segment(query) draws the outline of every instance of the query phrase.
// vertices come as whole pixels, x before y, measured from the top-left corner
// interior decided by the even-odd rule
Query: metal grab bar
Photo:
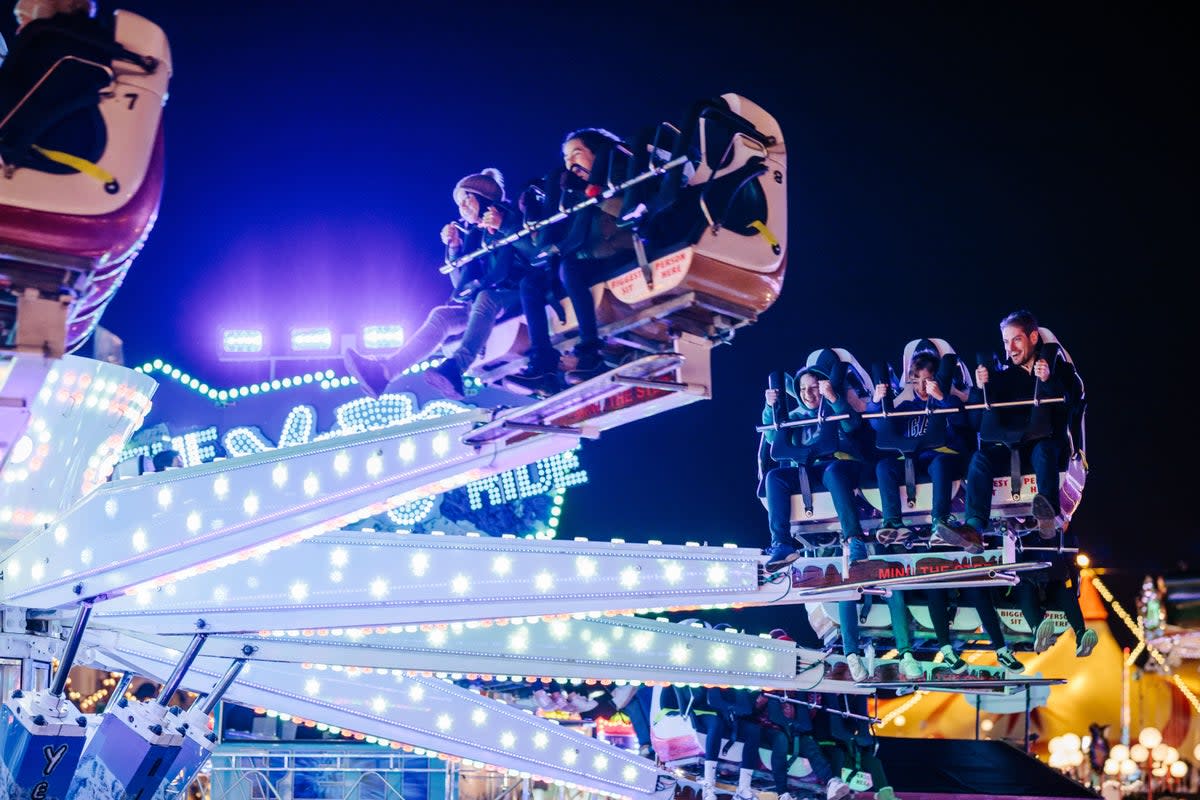
[[[513,243],[543,228],[561,221],[582,210],[601,203],[635,185],[651,178],[659,176],[690,160],[685,156],[680,156],[659,167],[654,167],[620,184],[610,187],[595,197],[591,197],[575,205],[560,211],[545,219],[527,223],[521,229],[490,244],[486,244],[467,254],[443,264],[439,269],[440,274],[447,274],[499,248]]]
[[[915,416],[924,416],[930,414],[952,414],[968,411],[1025,406],[1043,405],[1066,402],[1066,398],[1046,398],[1035,401],[1031,400],[1006,401],[988,404],[980,403],[967,404],[956,408],[918,409],[907,411],[873,412],[857,414],[861,419],[876,419]],[[756,426],[757,432],[764,432],[848,419],[855,415],[844,413],[801,420],[791,420],[782,423]]]

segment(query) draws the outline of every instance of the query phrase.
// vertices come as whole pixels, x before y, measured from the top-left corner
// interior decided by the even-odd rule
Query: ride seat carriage
[[[167,38],[158,25],[130,11],[113,11],[111,29],[100,19],[92,35],[55,27],[53,18],[27,42],[26,53],[64,52],[24,92],[0,104],[0,279],[5,292],[0,301],[1,347],[56,356],[77,350],[91,334],[154,224],[162,192],[163,170],[162,112],[172,67]]]
[[[1068,442],[1060,466],[1060,503],[1064,521],[1068,523],[1081,499],[1087,471],[1085,452],[1085,400],[1080,380],[1078,401],[1066,404],[1047,404],[1043,407],[1053,416],[1055,430]],[[999,530],[1028,530],[1031,526],[1031,502],[1037,491],[1036,479],[1029,464],[1018,464],[1017,475],[996,476],[993,481],[992,528]],[[797,494],[792,497],[792,532],[801,544],[811,548],[827,545],[835,539],[830,534],[839,530],[837,515],[828,491],[817,489],[807,495]],[[910,474],[911,483],[901,488],[902,507],[906,524],[918,525],[931,523],[932,486],[928,477]],[[955,384],[962,393],[972,386],[972,373],[944,339],[929,338],[910,341],[904,349],[901,375],[907,376],[914,357],[923,349],[936,352],[943,358],[955,356]],[[847,350],[835,348],[811,353],[804,366],[812,366],[832,352],[847,365],[847,388],[865,399],[876,381]],[[882,510],[872,468],[868,464],[864,469],[859,491],[859,514],[864,532],[876,528],[882,522]],[[1040,330],[1044,351],[1050,359],[1065,362],[1071,374],[1075,373],[1073,361],[1051,330],[1042,326]],[[995,412],[980,405],[971,407],[978,416],[979,437],[984,441],[996,441],[1000,435],[992,421]],[[964,507],[964,489],[961,480],[956,484],[951,510],[960,515]],[[885,456],[890,445],[889,437],[877,431],[875,444]],[[912,387],[905,385],[895,398],[897,403],[912,397]],[[870,419],[873,425],[881,428],[879,419]],[[1019,487],[1017,493],[1010,490],[1014,483]],[[787,388],[791,394],[790,375]]]
[[[625,268],[591,288],[601,333],[609,345],[627,355],[669,352],[677,335],[685,333],[725,342],[737,328],[752,323],[780,296],[786,264],[786,154],[782,132],[774,118],[755,103],[734,93],[696,104],[680,127],[666,122],[641,134],[625,152],[625,180],[619,179],[620,164],[610,170],[609,187],[623,186],[638,175],[654,174],[620,190],[625,226],[633,230],[638,243]],[[522,368],[529,341],[523,316],[518,315],[499,321],[472,372],[487,384]],[[577,322],[569,300],[561,298],[562,320],[551,307],[546,308],[554,345],[565,353],[577,341]]]

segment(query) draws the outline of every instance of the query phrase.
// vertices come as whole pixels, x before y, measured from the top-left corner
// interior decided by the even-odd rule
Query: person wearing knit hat
[[[350,347],[344,359],[347,370],[370,396],[378,398],[395,378],[438,353],[452,336],[461,336],[441,363],[425,372],[426,381],[445,396],[460,399],[464,396],[463,372],[470,367],[484,347],[499,316],[519,308],[519,284],[531,269],[522,250],[512,246],[493,248],[452,273],[453,288],[449,303],[431,310],[424,323],[399,350],[381,359],[367,356]],[[441,232],[447,262],[511,234],[524,223],[519,214],[507,204],[501,171],[490,167],[464,177],[456,183],[450,195],[458,209],[460,220],[445,225]]]
[[[502,174],[496,168],[485,168],[478,173],[465,176],[456,184],[452,193],[452,198],[456,206],[461,206],[464,201],[466,193],[472,193],[476,196],[492,203],[506,203]]]

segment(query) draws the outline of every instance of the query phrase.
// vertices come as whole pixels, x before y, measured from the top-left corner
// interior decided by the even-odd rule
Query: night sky
[[[797,368],[815,347],[845,346],[863,362],[898,360],[907,340],[942,336],[965,355],[1001,347],[997,322],[1007,311],[1027,306],[1065,343],[1087,385],[1090,477],[1074,528],[1099,565],[1168,572],[1198,560],[1194,480],[1185,473],[1185,455],[1193,452],[1187,404],[1169,406],[1195,361],[1193,270],[1196,266],[1196,28],[1175,6],[1103,8],[1096,4],[591,4],[586,14],[555,4],[253,2],[201,3],[130,1],[121,5],[158,21],[170,38],[175,65],[166,112],[167,179],[159,221],[102,323],[124,339],[128,364],[162,357],[219,386],[263,378],[215,361],[221,325],[401,322],[410,332],[448,291],[437,230],[455,214],[449,191],[459,177],[491,165],[504,171],[512,194],[554,165],[566,130],[596,124],[626,136],[655,121],[680,119],[694,100],[731,91],[747,96],[777,116],[789,156],[789,264],[783,296],[756,324],[713,352],[714,399],[606,434],[582,453],[592,482],[572,491],[560,535],[766,544],[766,515],[754,494],[757,420],[769,371]]]

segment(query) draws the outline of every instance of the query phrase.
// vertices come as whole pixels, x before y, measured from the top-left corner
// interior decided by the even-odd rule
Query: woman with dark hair
[[[425,373],[427,381],[445,395],[456,398],[463,397],[463,372],[472,364],[484,347],[498,317],[516,307],[519,301],[517,286],[529,266],[518,248],[500,247],[465,265],[452,276],[454,287],[449,303],[433,309],[423,324],[399,350],[389,356],[378,359],[363,355],[353,348],[347,350],[345,362],[348,371],[372,397],[378,397],[392,380],[409,368],[433,356],[450,336],[462,334],[457,347],[441,364]],[[455,186],[452,196],[463,224],[452,223],[445,225],[440,234],[450,260],[456,258],[468,249],[503,238],[521,226],[519,215],[507,203],[502,174],[493,167],[462,178]]]
[[[618,225],[622,200],[614,197],[578,212],[565,223],[566,230],[561,239],[542,251],[559,258],[558,274],[578,321],[579,339],[574,349],[577,365],[565,376],[568,383],[580,383],[607,370],[601,355],[601,343],[591,287],[618,274],[627,267],[633,246],[632,232]],[[564,170],[561,174],[562,206],[570,207],[600,194],[607,180],[613,151],[621,142],[617,136],[602,128],[585,128],[568,132],[562,144]],[[512,384],[536,391],[552,391],[559,382],[559,354],[551,343],[545,308],[553,277],[547,270],[539,280],[528,280],[521,285],[521,300],[531,340],[527,369],[508,379]],[[539,211],[526,203],[526,217],[539,215]]]

